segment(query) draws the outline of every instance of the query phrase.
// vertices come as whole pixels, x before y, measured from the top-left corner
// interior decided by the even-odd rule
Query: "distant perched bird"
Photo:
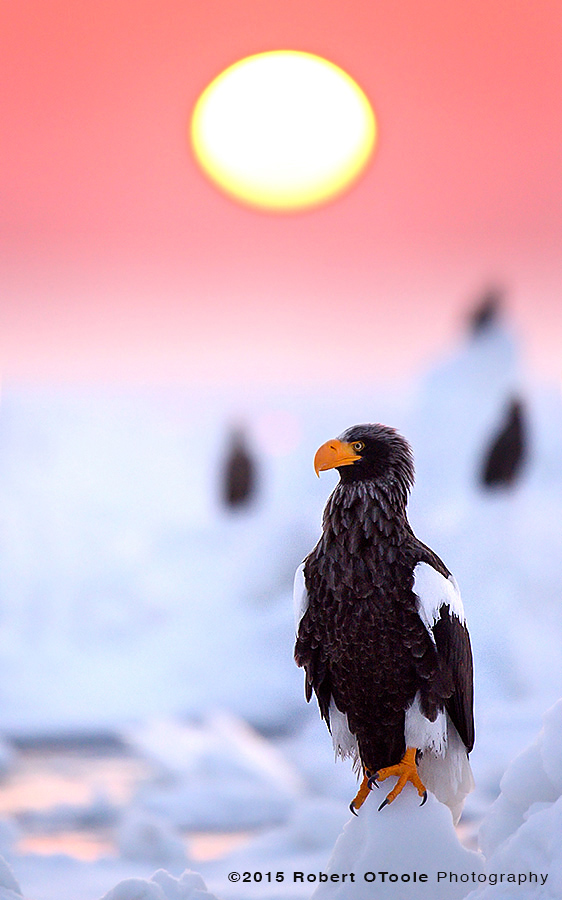
[[[510,403],[507,413],[498,432],[494,435],[481,467],[480,480],[484,487],[508,486],[515,483],[521,471],[525,459],[527,447],[527,429],[522,401],[515,397]]]
[[[222,495],[225,505],[232,508],[242,507],[250,503],[254,496],[256,488],[256,463],[248,447],[242,430],[238,428],[232,432],[223,468],[222,481]]]
[[[456,581],[439,557],[416,538],[407,520],[406,505],[415,474],[410,445],[393,429],[376,423],[350,427],[341,436],[322,445],[314,456],[315,472],[338,468],[340,479],[324,509],[322,537],[297,572],[295,580],[295,605],[298,621],[295,660],[305,670],[306,700],[315,692],[322,716],[329,727],[337,756],[352,758],[365,777],[350,807],[355,814],[377,782],[395,774],[400,779],[378,809],[392,802],[409,780],[426,802],[426,787],[450,807],[457,821],[465,798],[474,785],[467,755],[474,743],[472,663],[471,646]]]
[[[473,335],[482,333],[498,320],[499,313],[503,297],[503,292],[498,288],[489,288],[484,294],[470,316],[470,329]]]

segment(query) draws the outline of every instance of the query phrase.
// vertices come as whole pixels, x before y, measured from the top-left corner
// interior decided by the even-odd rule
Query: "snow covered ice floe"
[[[208,891],[204,882],[199,874],[186,870],[179,879],[174,877],[164,870],[158,870],[149,880],[136,878],[127,879],[121,882],[104,896],[101,900],[218,900],[215,896]]]
[[[372,900],[373,896],[406,899],[430,896],[443,900],[466,897],[471,888],[471,882],[438,880],[438,872],[466,873],[477,877],[483,871],[484,861],[480,854],[462,847],[456,835],[450,811],[430,793],[426,804],[421,809],[418,795],[412,790],[404,790],[396,802],[378,812],[378,796],[370,796],[360,810],[358,816],[347,823],[335,846],[326,871],[330,880],[320,883],[312,895],[313,900]],[[354,875],[354,880],[341,878],[345,873]],[[331,875],[339,875],[340,879],[332,881]],[[389,779],[389,789],[396,779]]]
[[[117,829],[116,839],[121,856],[128,859],[157,864],[187,864],[186,849],[183,840],[166,819],[132,807],[126,811]]]
[[[490,883],[470,895],[471,900],[489,900],[493,897],[510,898],[523,895],[528,900],[535,898],[558,900],[562,895],[562,699],[544,715],[543,727],[536,740],[510,764],[501,781],[501,794],[492,806],[481,827],[480,842],[486,858],[486,872],[489,877],[497,876],[497,884]],[[507,881],[507,875],[512,875],[516,880]],[[503,873],[505,878],[500,882],[499,876]]]

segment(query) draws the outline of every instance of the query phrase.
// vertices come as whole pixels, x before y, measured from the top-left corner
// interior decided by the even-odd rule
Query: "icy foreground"
[[[158,869],[149,879],[135,878],[129,878],[119,882],[116,886],[104,895],[102,900],[217,900],[214,894],[209,892],[201,876],[187,869],[178,879],[162,869]],[[0,856],[0,900],[23,900],[21,889],[10,868]]]
[[[481,827],[480,842],[485,855],[489,885],[469,896],[475,900],[488,900],[492,897],[510,898],[517,895],[515,884],[522,886],[525,898],[539,898],[558,900],[562,895],[562,699],[545,714],[543,728],[535,741],[511,763],[501,781],[501,794],[492,806]],[[500,882],[499,877],[502,873],[515,876],[516,883]]]
[[[347,824],[337,842],[327,869],[327,875],[338,875],[339,879],[321,884],[313,895],[314,900],[361,900],[372,897],[375,884],[377,897],[396,896],[398,881],[401,900],[425,896],[425,884],[433,885],[432,894],[442,900],[451,897],[466,897],[472,900],[490,900],[497,897],[551,898],[557,900],[562,896],[562,699],[545,714],[543,728],[537,738],[508,768],[501,782],[501,793],[481,826],[480,843],[485,857],[461,847],[453,829],[449,812],[430,795],[426,807],[418,808],[418,799],[413,792],[401,794],[400,800],[379,814],[372,797],[363,806],[358,817]],[[344,873],[355,873],[354,884],[342,877]],[[422,883],[420,876],[424,874],[429,877]]]
[[[159,870],[149,880],[134,878],[123,881],[105,895],[101,900],[218,900],[215,896],[207,891],[204,881],[197,873],[186,871],[178,880],[163,870]]]
[[[484,869],[484,862],[480,854],[465,849],[459,842],[453,827],[450,811],[430,794],[426,803],[422,809],[415,791],[404,791],[395,803],[378,813],[378,795],[369,797],[356,818],[348,822],[337,842],[327,868],[330,881],[322,883],[313,894],[314,900],[371,900],[372,896],[396,898],[398,890],[401,900],[431,895],[438,896],[439,900],[464,897],[470,889],[467,882],[448,880],[449,873],[477,875]],[[344,873],[354,873],[354,882],[343,878]]]
[[[283,860],[284,882],[274,894],[267,884],[244,886],[223,881],[225,869],[243,868],[234,857],[220,863],[221,874],[207,866],[206,878],[212,881],[219,897],[274,896],[281,898],[310,897],[315,900],[369,900],[386,896],[408,900],[422,898],[484,900],[500,897],[510,900],[558,900],[562,895],[562,699],[545,714],[543,728],[535,741],[509,766],[501,782],[501,793],[485,819],[480,832],[481,854],[462,847],[452,824],[451,812],[431,795],[422,808],[415,792],[406,789],[395,803],[378,812],[379,793],[373,792],[356,817],[348,821],[338,839],[326,867],[319,848],[314,844],[314,864],[307,865],[297,856],[304,848],[284,839],[280,828],[272,842],[257,841],[244,851],[244,867],[256,871],[273,867],[273,860]],[[209,892],[201,876],[187,869],[178,879],[160,868],[151,878],[125,878],[100,900],[213,900],[216,895]],[[0,858],[0,900],[15,900],[25,897],[8,866]],[[310,826],[322,832],[323,811],[313,804],[309,810]],[[300,845],[307,829],[299,822]],[[282,849],[285,843],[288,854],[284,859]]]

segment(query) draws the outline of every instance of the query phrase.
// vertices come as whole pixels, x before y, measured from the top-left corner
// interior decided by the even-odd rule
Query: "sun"
[[[319,205],[342,193],[356,181],[371,158],[376,142],[377,127],[374,114],[366,95],[351,77],[336,65],[318,56],[300,51],[278,50],[246,57],[225,70],[203,91],[196,104],[191,118],[191,143],[196,158],[205,173],[219,188],[238,201],[259,209],[280,212],[291,212]]]

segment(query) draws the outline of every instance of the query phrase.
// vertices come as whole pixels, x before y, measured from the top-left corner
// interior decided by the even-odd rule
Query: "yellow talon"
[[[370,792],[371,788],[369,781],[370,781],[371,776],[369,772],[365,771],[363,779],[356,796],[352,801],[349,808],[352,813],[356,816],[356,811],[362,806]]]
[[[417,790],[419,795],[423,798],[422,806],[427,797],[427,792],[417,772],[416,759],[416,748],[407,748],[402,760],[399,764],[383,768],[376,774],[375,779],[381,781],[391,776],[398,777],[398,782],[383,802],[379,808],[380,809],[393,802],[393,801],[403,789],[407,782],[411,782]]]

